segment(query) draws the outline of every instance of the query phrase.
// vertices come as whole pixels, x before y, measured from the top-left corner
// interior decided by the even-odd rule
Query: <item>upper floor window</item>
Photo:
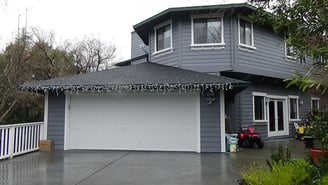
[[[169,50],[172,48],[172,24],[171,20],[169,20],[155,27],[155,52],[159,52]]]
[[[202,15],[198,16],[193,16],[192,19],[192,45],[216,45],[223,44],[223,18],[221,17],[217,17]]]
[[[299,97],[297,96],[289,96],[289,119],[292,120],[298,120],[299,118]]]
[[[319,104],[320,98],[315,97],[311,97],[311,109],[314,110],[319,110],[320,106],[319,108]]]
[[[247,47],[253,49],[255,49],[254,46],[253,29],[253,23],[245,19],[241,18],[238,19],[239,25],[238,23],[239,41],[239,45],[242,46]]]
[[[287,59],[296,60],[296,54],[294,49],[293,46],[287,46],[287,43],[285,43],[285,54]]]

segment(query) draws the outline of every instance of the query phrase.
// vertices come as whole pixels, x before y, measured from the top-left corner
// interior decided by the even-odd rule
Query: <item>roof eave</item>
[[[181,7],[169,8],[143,21],[133,26],[134,29],[143,40],[146,43],[144,44],[148,44],[147,38],[145,38],[142,34],[143,31],[146,26],[146,25],[151,24],[157,20],[161,18],[170,14],[175,13],[188,12],[197,10],[198,11],[205,10],[218,9],[237,8],[246,8],[255,11],[256,9],[256,7],[246,2],[244,3],[227,4],[215,5],[195,6],[185,7]]]

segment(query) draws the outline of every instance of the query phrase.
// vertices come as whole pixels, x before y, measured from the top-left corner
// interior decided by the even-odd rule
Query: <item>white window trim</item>
[[[299,107],[300,105],[299,100],[299,96],[297,96],[289,95],[288,98],[288,117],[289,121],[300,121],[299,114]],[[298,118],[294,119],[291,119],[290,116],[290,106],[291,102],[290,104],[290,99],[296,99],[297,103],[296,112],[297,110],[296,114],[297,113],[296,117]]]
[[[297,59],[295,56],[291,56],[287,55],[287,51],[288,47],[286,42],[284,42],[285,44],[285,59],[288,61],[292,62],[296,62],[296,58]]]
[[[256,47],[254,45],[254,35],[253,22],[249,20],[249,19],[244,16],[240,15],[238,15],[238,43],[239,49],[243,49],[256,50]],[[251,23],[251,45],[247,45],[240,42],[240,19],[243,19],[241,20],[247,21]]]
[[[225,46],[224,37],[224,27],[223,16],[221,15],[203,14],[199,14],[201,15],[191,15],[191,45],[192,49],[195,48],[197,49],[195,50],[204,49],[219,49],[224,47]],[[221,43],[213,43],[199,44],[195,44],[194,41],[194,19],[198,19],[199,18],[220,18],[221,24]]]
[[[313,109],[313,105],[312,102],[313,100],[317,100],[318,102],[318,107],[320,110],[320,98],[316,97],[311,97],[311,109]]]
[[[153,55],[162,54],[162,53],[171,52],[173,49],[173,33],[172,20],[170,19],[166,21],[159,24],[154,27],[154,41],[155,45],[154,46],[154,50]],[[170,47],[168,48],[167,48],[157,51],[157,29],[161,28],[162,27],[167,25],[170,25],[171,31],[170,43]]]
[[[267,107],[266,105],[267,93],[257,92],[253,92],[252,94],[252,98],[253,114],[253,122],[256,123],[261,123],[269,121],[267,119],[268,116],[267,115]],[[254,99],[255,101],[254,97],[256,96],[259,96],[264,97],[264,119],[262,120],[255,120],[255,112]]]

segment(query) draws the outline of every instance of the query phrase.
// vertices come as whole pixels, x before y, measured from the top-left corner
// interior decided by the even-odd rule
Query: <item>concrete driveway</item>
[[[64,184],[71,185],[75,184],[82,185],[89,185],[93,184],[98,185],[118,185],[122,184],[127,185],[178,185],[182,184],[189,185],[236,185],[239,178],[237,173],[227,155],[223,153],[211,154],[202,154],[178,152],[142,152],[108,151],[84,151],[75,151],[55,152],[47,153],[37,152],[17,157],[13,159],[0,161],[0,184],[45,185],[55,185]]]

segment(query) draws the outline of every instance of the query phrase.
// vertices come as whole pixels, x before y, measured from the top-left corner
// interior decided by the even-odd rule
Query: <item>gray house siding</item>
[[[141,39],[136,32],[131,32],[131,58],[133,58],[144,55],[144,53],[145,55],[147,51],[148,53],[148,45],[147,47]]]
[[[190,15],[186,16],[182,16],[176,19],[172,19],[173,51],[166,53],[157,55],[153,54],[155,50],[154,31],[150,32],[150,61],[156,63],[178,67],[191,70],[213,74],[217,74],[219,71],[232,69],[231,37],[230,28],[230,18],[224,18],[224,37],[225,47],[218,49],[210,49],[210,48],[199,50],[193,49],[191,46],[191,19]]]
[[[172,45],[173,51],[171,52],[158,54],[154,54],[155,52],[155,32],[153,29],[150,33],[150,40],[149,44],[150,52],[150,62],[157,63],[170,66],[179,67],[178,64],[179,59],[178,57],[179,49],[179,45],[180,45],[178,41],[179,39],[179,30],[180,28],[179,19],[172,19]]]
[[[235,99],[234,102],[226,102],[229,104],[233,104],[236,108],[234,113],[228,112],[226,114],[230,117],[235,129],[234,132],[239,132],[241,129],[241,124],[246,124],[249,126],[254,126],[257,132],[260,132],[264,138],[268,138],[268,128],[266,122],[262,123],[253,123],[253,92],[267,93],[267,95],[286,96],[298,96],[300,101],[304,103],[299,105],[299,111],[300,121],[289,121],[289,135],[291,136],[295,134],[295,129],[293,123],[295,122],[299,123],[304,121],[311,110],[311,96],[306,93],[300,91],[296,89],[287,89],[283,87],[277,87],[261,85],[255,85],[254,85],[235,95]]]
[[[235,66],[234,71],[252,74],[277,78],[283,79],[288,78],[296,71],[305,72],[307,68],[307,64],[300,64],[300,62],[286,59],[285,54],[285,47],[284,38],[274,33],[273,30],[256,25],[255,24],[253,28],[254,32],[254,47],[256,47],[256,50],[248,50],[239,48],[238,43],[238,29],[234,30],[234,34],[237,39],[235,41],[235,49],[237,56],[237,61],[235,62]],[[238,20],[236,17],[234,21],[237,28],[238,26]]]
[[[48,106],[48,130],[47,139],[55,141],[54,142],[54,150],[64,150],[64,146],[65,120],[65,95],[63,94],[49,93]]]
[[[213,74],[217,74],[221,71],[234,71],[283,79],[291,76],[296,71],[305,72],[308,67],[308,64],[300,64],[300,62],[286,59],[284,38],[280,35],[275,34],[273,30],[265,27],[254,24],[254,45],[257,50],[248,50],[243,48],[239,48],[238,23],[238,17],[236,14],[232,16],[225,16],[223,21],[224,25],[224,47],[219,49],[196,49],[191,47],[191,15],[185,15],[178,18],[172,18],[172,46],[173,50],[171,52],[159,54],[154,54],[155,48],[155,40],[154,30],[151,30],[149,37],[150,37],[149,47],[150,53],[150,61],[156,63],[202,72]]]
[[[221,152],[221,136],[220,115],[220,99],[219,94],[216,98],[216,100],[213,104],[209,105],[206,100],[206,96],[200,95],[200,140],[201,152]]]

